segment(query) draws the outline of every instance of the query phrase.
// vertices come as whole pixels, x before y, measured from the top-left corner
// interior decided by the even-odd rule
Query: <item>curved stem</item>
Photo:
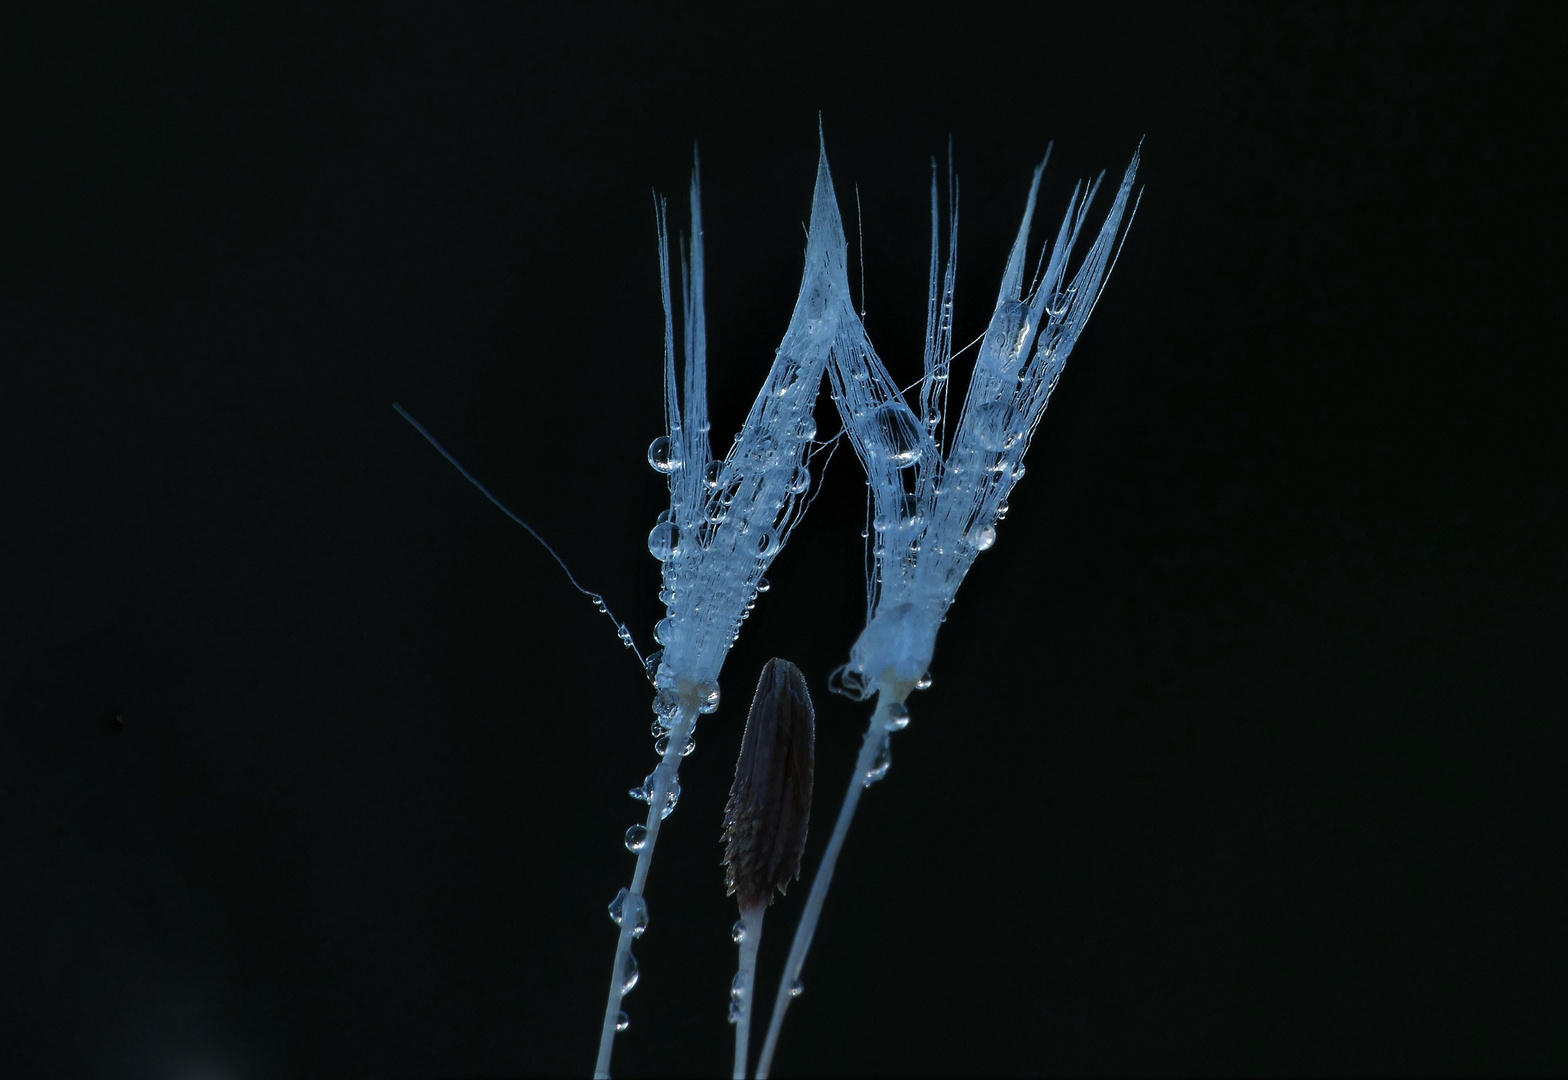
[[[799,978],[849,826],[878,753],[886,744],[889,735],[885,726],[894,705],[902,704],[902,698],[879,692],[877,707],[872,716],[843,805],[813,880],[778,988],[767,1034],[755,1074],[758,1080],[764,1080],[768,1075],[785,1013],[792,996],[791,991]]]
[[[684,704],[670,733],[669,744],[654,774],[654,790],[648,792],[649,808],[643,847],[638,851],[634,874],[624,904],[595,1068],[595,1078],[607,1078],[613,1043],[619,1022],[621,1001],[625,994],[624,973],[637,929],[638,910],[643,907],[642,897],[661,825],[668,794],[676,780],[683,750],[695,719],[695,710]]]
[[[749,1050],[749,1035],[753,1005],[756,995],[756,966],[766,907],[760,906],[756,909],[741,913],[743,935],[740,945],[738,972],[740,983],[740,995],[736,1002],[739,1010],[735,1020],[736,1035],[733,1080],[746,1080],[746,1069]]]

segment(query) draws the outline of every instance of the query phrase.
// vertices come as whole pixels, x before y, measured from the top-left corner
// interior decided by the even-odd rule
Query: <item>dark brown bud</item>
[[[773,903],[775,889],[784,893],[789,882],[799,877],[801,859],[807,835],[813,784],[814,750],[814,711],[804,675],[792,662],[776,658],[769,661],[762,672],[747,721],[724,821],[725,865],[728,894],[736,895],[741,912],[758,911]]]

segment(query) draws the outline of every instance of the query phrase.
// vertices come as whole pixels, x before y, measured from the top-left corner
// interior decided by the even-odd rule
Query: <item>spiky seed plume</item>
[[[775,657],[764,666],[748,717],[724,821],[726,884],[743,913],[760,911],[773,902],[775,889],[782,893],[798,876],[808,828],[813,784],[814,752],[814,710],[805,678],[796,664]]]

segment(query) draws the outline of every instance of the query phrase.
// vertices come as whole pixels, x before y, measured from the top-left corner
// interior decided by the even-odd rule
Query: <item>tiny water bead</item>
[[[642,850],[646,843],[647,831],[646,827],[640,824],[634,824],[626,830],[624,842],[627,849],[634,853]]]
[[[932,686],[933,680],[930,671],[928,670],[923,672],[914,685],[916,690],[927,690]]]
[[[738,973],[733,977],[730,993],[732,999],[740,999],[744,997],[746,989],[746,982],[744,974]]]
[[[888,741],[884,735],[877,750],[871,766],[866,772],[863,782],[864,787],[868,787],[884,778],[889,770],[890,766],[890,750]]]
[[[891,706],[888,710],[886,719],[884,723],[885,730],[890,732],[902,730],[908,726],[910,720],[908,708],[900,702]]]
[[[629,1026],[629,1018],[627,1013],[623,1010],[618,1012],[615,1029],[618,1033],[626,1031]]]
[[[680,530],[672,521],[662,521],[655,525],[648,535],[648,547],[651,554],[661,562],[666,562],[679,553],[681,538]]]
[[[738,920],[732,925],[731,936],[733,941],[738,944],[745,940],[746,934],[746,930],[744,920]]]
[[[635,956],[628,952],[621,974],[621,986],[623,994],[631,991],[638,984],[639,970]]]
[[[804,991],[803,982],[798,978],[792,981],[789,990],[789,996],[792,998],[797,998],[801,996]]]
[[[650,465],[657,472],[668,475],[678,467],[679,461],[675,455],[671,440],[666,436],[659,436],[650,443],[647,453],[647,458]]]
[[[768,592],[771,586],[769,580],[765,577],[760,577],[756,585],[756,590],[759,594]]]

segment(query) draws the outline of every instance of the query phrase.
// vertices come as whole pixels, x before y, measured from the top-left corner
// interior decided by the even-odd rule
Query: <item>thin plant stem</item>
[[[755,1075],[760,1080],[768,1076],[785,1013],[806,959],[840,852],[859,801],[880,751],[885,747],[889,736],[886,726],[895,706],[902,705],[905,695],[882,691],[878,697],[878,705],[872,716],[845,799],[816,873],[796,931],[776,995],[768,1030]]]
[[[595,1070],[596,1078],[607,1078],[614,1040],[620,1021],[621,1002],[627,989],[625,971],[631,952],[632,942],[646,922],[642,897],[667,803],[667,794],[676,780],[683,751],[696,717],[695,704],[683,702],[674,727],[670,730],[668,746],[654,774],[654,790],[647,792],[649,808],[643,845],[638,851],[633,877],[622,905],[622,914]]]
[[[735,1020],[736,1032],[733,1074],[734,1080],[745,1080],[749,1050],[749,1034],[754,1001],[756,996],[756,967],[766,908],[762,907],[741,914],[742,935],[741,939],[737,981],[739,996],[734,1000],[738,1010]]]

